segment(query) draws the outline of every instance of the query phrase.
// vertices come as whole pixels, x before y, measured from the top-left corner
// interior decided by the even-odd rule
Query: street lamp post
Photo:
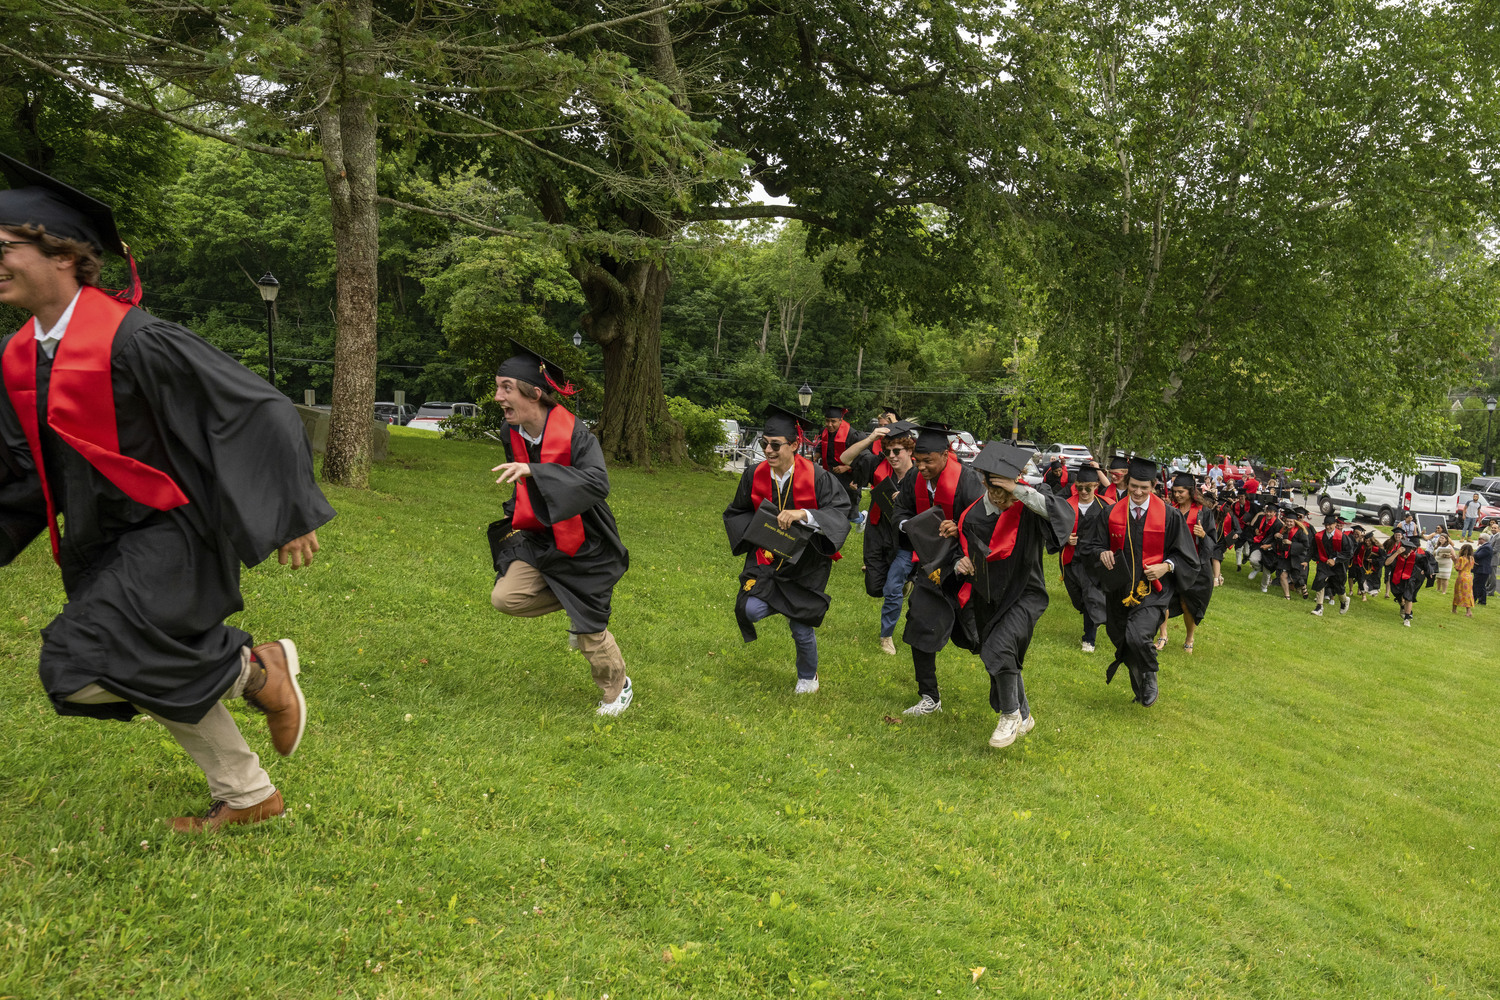
[[[583,337],[581,331],[575,331],[572,340],[575,348],[581,348]]]
[[[268,346],[268,380],[274,388],[276,384],[274,361],[273,318],[273,305],[279,291],[279,281],[268,271],[263,277],[257,280],[256,284],[266,307],[267,342]]]
[[[1491,426],[1493,419],[1493,414],[1497,405],[1497,397],[1488,397],[1486,401],[1487,418],[1486,427],[1486,437],[1484,475],[1493,475],[1493,466],[1491,456]]]
[[[805,418],[812,399],[813,391],[810,385],[806,381],[797,391],[798,401],[802,411],[802,414]]]

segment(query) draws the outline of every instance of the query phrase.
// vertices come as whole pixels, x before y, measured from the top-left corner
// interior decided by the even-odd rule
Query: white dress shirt
[[[49,358],[53,358],[58,345],[63,337],[81,293],[81,287],[52,328],[44,332],[41,327],[40,321],[37,317],[33,316],[34,339],[38,342]]]
[[[780,497],[793,470],[789,468],[785,473],[777,473],[773,467],[771,472],[777,496]],[[821,533],[820,527],[816,521],[812,510],[805,510],[806,516],[805,524],[814,531]]]
[[[1128,501],[1130,506],[1129,515],[1133,520],[1138,517],[1144,517],[1149,505],[1150,499],[1148,496],[1147,501],[1138,505],[1132,500]],[[1169,572],[1175,569],[1172,559],[1165,559],[1163,563],[1167,568]]]

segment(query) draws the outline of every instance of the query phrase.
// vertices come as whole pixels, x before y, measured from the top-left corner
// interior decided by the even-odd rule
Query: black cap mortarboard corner
[[[916,441],[914,449],[915,453],[935,453],[946,452],[950,447],[949,435],[950,429],[944,424],[928,424],[917,427]]]
[[[1120,455],[1115,455],[1110,460],[1107,467],[1111,470],[1127,469],[1131,466],[1129,460]]]
[[[993,441],[986,444],[970,465],[976,472],[998,476],[1010,479],[1017,479],[1031,457],[1030,450],[1018,447],[1006,441]]]
[[[1158,463],[1137,455],[1129,460],[1127,478],[1144,482],[1153,482],[1158,474]]]
[[[764,411],[762,435],[769,436],[784,437],[788,442],[795,442],[806,439],[806,434],[814,432],[817,428],[813,422],[785,408],[772,404]]]
[[[0,154],[0,169],[11,185],[8,191],[0,191],[0,227],[12,228],[25,225],[43,226],[48,235],[90,243],[101,251],[124,257],[127,251],[118,234],[110,206],[10,156]]]
[[[889,431],[885,436],[886,440],[897,438],[906,438],[913,437],[917,429],[917,425],[911,421],[899,420],[887,425]]]
[[[1196,479],[1191,473],[1185,472],[1178,472],[1175,476],[1172,482],[1172,488],[1181,488],[1191,490],[1197,487]]]
[[[511,338],[512,356],[500,363],[495,372],[497,377],[507,377],[520,380],[563,396],[572,396],[578,390],[568,382],[564,369]]]
[[[1076,469],[1081,479],[1087,475],[1089,481],[1096,481],[1098,476],[1090,474],[1095,474],[1101,471],[1098,465],[1091,460],[1087,460],[1079,465]]]
[[[823,414],[824,418],[837,418],[842,420],[847,414],[847,409],[836,404],[827,404],[823,409]]]

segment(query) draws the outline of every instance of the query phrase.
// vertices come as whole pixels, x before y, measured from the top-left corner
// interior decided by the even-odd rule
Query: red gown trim
[[[563,406],[555,406],[550,409],[543,431],[538,461],[567,466],[571,466],[571,442],[576,422],[574,415]],[[558,549],[570,557],[575,556],[585,539],[585,530],[580,514],[551,525],[554,541]],[[529,492],[532,486],[528,477],[522,479],[516,491],[514,512],[512,522],[515,528],[543,532],[548,526],[542,524],[536,515]],[[516,427],[512,426],[510,432],[512,451],[517,461],[530,463],[527,443]]]

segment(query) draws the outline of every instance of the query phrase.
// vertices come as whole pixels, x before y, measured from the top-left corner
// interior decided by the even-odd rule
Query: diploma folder
[[[894,505],[895,495],[895,476],[888,476],[871,488],[872,502],[878,505],[884,519],[892,519],[895,515]]]
[[[954,539],[941,537],[939,529],[945,517],[940,506],[932,506],[925,511],[908,519],[904,529],[920,561],[929,571],[943,564],[951,554],[956,543]]]
[[[745,540],[757,548],[763,549],[782,559],[794,561],[801,555],[813,530],[801,522],[795,523],[788,529],[782,529],[777,521],[780,511],[770,500],[764,500],[760,504],[743,536]]]

